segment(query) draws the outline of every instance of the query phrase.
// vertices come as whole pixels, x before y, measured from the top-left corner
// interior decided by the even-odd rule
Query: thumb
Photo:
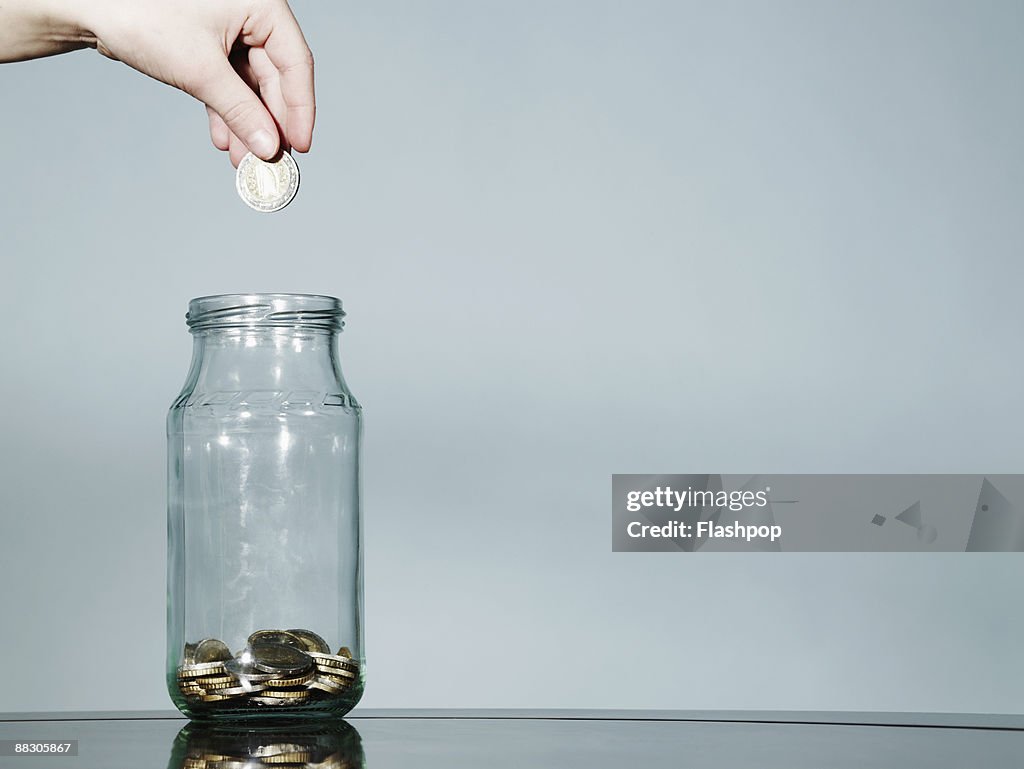
[[[276,155],[280,147],[280,136],[275,122],[258,96],[239,76],[226,58],[212,62],[208,67],[206,75],[199,84],[190,91],[221,117],[231,131],[256,155],[265,160],[270,160]]]

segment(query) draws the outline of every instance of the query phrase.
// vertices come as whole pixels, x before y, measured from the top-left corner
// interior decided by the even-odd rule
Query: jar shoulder
[[[350,411],[361,411],[361,405],[345,386],[332,389],[205,390],[201,388],[185,389],[171,405],[171,410],[192,410],[212,413],[238,411],[289,414],[306,414],[320,412],[330,413],[335,410]]]

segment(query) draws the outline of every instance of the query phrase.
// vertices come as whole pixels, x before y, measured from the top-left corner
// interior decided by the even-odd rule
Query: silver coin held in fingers
[[[287,152],[282,152],[276,160],[267,162],[249,152],[241,161],[236,171],[236,185],[239,196],[251,208],[257,211],[268,213],[279,211],[288,205],[296,195],[300,179],[298,167],[291,155]]]

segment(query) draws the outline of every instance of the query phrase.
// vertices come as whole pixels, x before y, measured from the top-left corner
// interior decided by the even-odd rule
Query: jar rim
[[[189,302],[186,323],[191,331],[246,328],[297,328],[339,331],[343,328],[344,313],[341,301],[333,296],[314,294],[280,293],[240,293],[211,295],[194,298]]]

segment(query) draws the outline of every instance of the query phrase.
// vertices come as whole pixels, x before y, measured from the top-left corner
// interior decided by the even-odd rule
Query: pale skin
[[[315,116],[315,104],[312,55],[286,0],[0,0],[0,63],[34,59],[88,47],[96,48],[100,53],[194,96],[206,106],[212,143],[228,153],[235,167],[249,150],[263,159],[272,159],[281,148],[307,152],[310,148]]]

